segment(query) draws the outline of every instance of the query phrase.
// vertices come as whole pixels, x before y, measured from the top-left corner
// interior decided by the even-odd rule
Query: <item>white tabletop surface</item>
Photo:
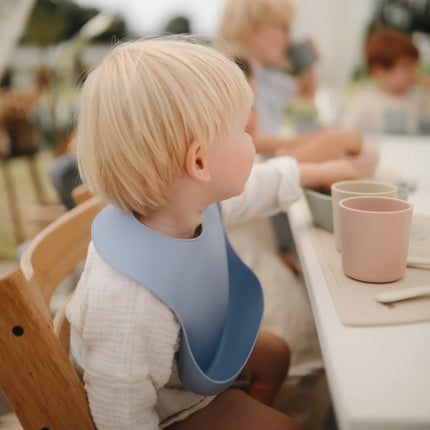
[[[341,430],[430,430],[430,322],[390,326],[356,327],[343,325],[339,319],[314,250],[308,230],[311,221],[306,201],[302,199],[290,208],[288,215],[305,278],[317,328],[338,425]],[[414,138],[386,136],[377,138],[381,156],[380,161],[381,172],[398,177],[417,187],[408,200],[414,203],[415,212],[430,214],[430,137]]]

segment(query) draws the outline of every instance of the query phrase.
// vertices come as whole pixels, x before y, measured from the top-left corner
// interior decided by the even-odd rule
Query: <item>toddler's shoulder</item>
[[[119,272],[107,264],[101,257],[91,242],[89,247],[86,266],[76,289],[76,299],[82,304],[86,303],[87,325],[97,325],[97,321],[111,321],[115,324],[120,323],[124,326],[133,326],[136,330],[140,327],[150,332],[154,328],[162,326],[175,337],[179,331],[179,323],[171,310],[150,291],[138,282]]]

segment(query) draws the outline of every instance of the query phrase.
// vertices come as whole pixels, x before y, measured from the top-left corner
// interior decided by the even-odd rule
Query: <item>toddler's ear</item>
[[[203,149],[198,141],[194,140],[190,145],[187,151],[185,159],[185,169],[188,174],[192,179],[203,182],[209,182],[211,178],[208,166],[207,151],[203,150]]]

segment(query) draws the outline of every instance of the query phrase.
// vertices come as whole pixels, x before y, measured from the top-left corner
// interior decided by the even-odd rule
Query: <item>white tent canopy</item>
[[[25,28],[26,23],[32,8],[34,0],[2,0],[0,3],[0,77],[1,77],[10,60],[10,58],[21,35]]]
[[[335,121],[342,107],[344,90],[350,79],[355,68],[360,60],[366,27],[377,3],[375,0],[294,0],[296,13],[293,30],[294,36],[300,39],[311,37],[316,44],[320,55],[318,67],[320,86],[317,96],[317,104],[324,123],[331,124]]]

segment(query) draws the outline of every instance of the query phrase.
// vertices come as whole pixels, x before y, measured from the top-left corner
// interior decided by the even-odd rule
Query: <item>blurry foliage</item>
[[[48,64],[41,65],[41,69],[45,70],[47,74],[47,83],[41,91],[38,99],[31,108],[29,115],[33,124],[44,143],[53,147],[59,152],[63,151],[73,129],[73,121],[75,113],[77,89],[86,75],[87,66],[81,62],[80,56],[84,47],[89,43],[104,42],[111,44],[113,40],[118,41],[127,36],[125,20],[118,16],[114,16],[112,22],[108,18],[105,26],[99,25],[84,34],[79,32],[85,24],[94,18],[93,25],[101,11],[95,8],[83,7],[71,0],[35,0],[25,31],[20,41],[22,45],[35,45],[41,48],[46,47],[64,42],[52,69]],[[48,59],[41,57],[42,63]]]
[[[352,80],[363,80],[367,78],[368,78],[369,75],[365,65],[362,63],[360,63],[355,69],[353,72]]]
[[[21,39],[21,44],[33,44],[43,46],[57,43],[61,41],[68,40],[76,34],[86,22],[98,14],[99,10],[95,8],[88,8],[82,7],[70,0],[36,0],[25,31]],[[99,42],[110,42],[115,37],[118,41],[127,35],[125,20],[118,16],[110,30],[97,37],[94,41]]]
[[[411,33],[418,32],[430,34],[430,0],[378,0],[378,5],[372,21],[370,27],[388,27]]]

